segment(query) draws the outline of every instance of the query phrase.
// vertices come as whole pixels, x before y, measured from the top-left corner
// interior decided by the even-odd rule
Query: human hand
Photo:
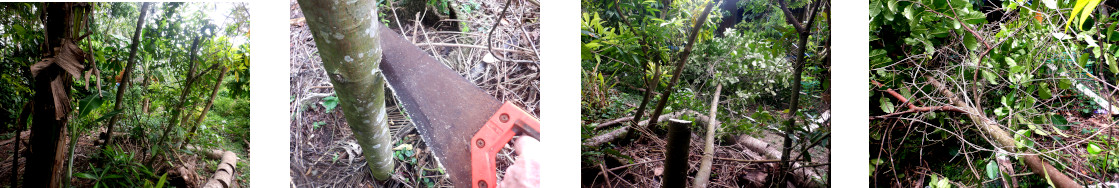
[[[509,188],[520,188],[524,187],[533,188],[540,186],[539,160],[536,151],[538,149],[539,141],[531,137],[523,136],[514,141],[514,147],[515,151],[518,155],[513,165],[507,168],[504,178],[498,185],[498,187]]]

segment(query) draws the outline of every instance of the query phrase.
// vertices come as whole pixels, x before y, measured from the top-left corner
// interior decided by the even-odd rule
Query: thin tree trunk
[[[778,187],[786,187],[786,176],[791,173],[790,167],[789,156],[791,150],[793,128],[796,124],[797,113],[799,109],[799,101],[803,68],[805,61],[804,53],[807,48],[807,41],[811,33],[818,8],[822,5],[823,0],[812,1],[805,11],[805,15],[799,19],[789,11],[787,3],[783,0],[777,0],[785,16],[787,23],[794,26],[799,36],[797,47],[794,51],[795,56],[793,78],[792,95],[790,100],[789,119],[786,123],[781,160],[783,161],[779,167],[776,181],[771,183],[777,183]],[[807,19],[807,24],[799,21],[803,19]]]
[[[714,156],[714,136],[718,126],[715,120],[717,113],[717,108],[719,101],[719,95],[721,91],[721,84],[717,84],[716,90],[711,104],[711,108],[707,125],[707,132],[705,137],[705,141],[703,157],[701,159],[699,170],[694,180],[693,187],[701,187],[699,188],[707,187],[712,164],[712,159]]]
[[[10,178],[10,185],[13,187],[18,187],[18,174],[19,164],[18,162],[20,157],[19,152],[19,148],[21,144],[21,133],[26,126],[27,121],[26,121],[31,114],[34,104],[33,100],[25,103],[21,109],[20,114],[18,117],[16,127],[15,143],[13,145],[13,153],[11,169],[12,171]]]
[[[229,69],[227,67],[223,67],[218,77],[211,94],[209,99],[201,114],[197,119],[193,125],[192,129],[188,132],[188,136],[184,142],[179,144],[184,148],[187,145],[194,136],[193,136],[202,122],[205,118],[208,112],[212,106],[214,100],[219,90],[225,75]]]
[[[665,150],[664,174],[662,176],[663,181],[662,188],[678,188],[686,186],[687,174],[689,167],[688,161],[691,133],[691,131],[688,127],[693,123],[690,121],[680,120],[671,118],[669,126],[668,138]]]
[[[698,19],[689,33],[688,43],[686,45],[684,50],[681,54],[676,65],[676,69],[671,80],[662,94],[661,93],[661,98],[655,107],[653,113],[650,117],[659,117],[663,111],[664,107],[667,103],[667,101],[674,92],[673,88],[678,82],[688,58],[691,53],[696,38],[700,29],[706,21],[709,14],[716,3],[717,2],[708,2],[703,12]],[[658,120],[655,118],[650,121],[650,126],[655,126]]]
[[[117,90],[114,110],[119,110],[123,109],[122,102],[127,89],[131,83],[130,81],[131,73],[135,66],[135,59],[137,52],[141,33],[148,10],[150,6],[150,3],[143,3],[142,5],[140,14],[136,24],[130,47],[130,52],[127,64],[123,73],[122,79],[120,81],[120,85]],[[116,123],[122,115],[119,114],[113,115],[108,124],[106,132],[101,135],[101,139],[106,141],[102,143],[102,147],[112,142],[112,133]]]
[[[382,51],[378,34],[380,24],[377,17],[377,7],[375,1],[362,1],[350,2],[307,0],[298,0],[322,58],[322,63],[333,85],[346,119],[362,150],[373,177],[378,180],[386,180],[392,175],[394,163],[392,159],[392,143],[386,118],[384,88],[385,80],[379,67]]]
[[[192,44],[189,63],[191,63],[190,68],[186,76],[186,80],[183,86],[183,91],[180,95],[178,104],[172,110],[172,118],[168,121],[169,125],[165,129],[162,135],[155,146],[161,146],[166,141],[169,134],[174,127],[178,126],[179,120],[183,110],[182,109],[186,102],[186,96],[190,93],[191,87],[194,81],[194,77],[191,75],[195,75],[197,64],[195,61],[197,49],[201,41],[200,37],[196,37]],[[162,150],[156,150],[156,154],[153,154],[146,163],[146,164],[150,165],[158,155]]]

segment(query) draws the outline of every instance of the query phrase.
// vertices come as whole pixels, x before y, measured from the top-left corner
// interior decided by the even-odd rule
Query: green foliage
[[[928,183],[928,187],[935,188],[951,188],[950,182],[947,177],[941,178],[937,175],[930,175],[931,180]]]
[[[89,179],[94,181],[94,187],[139,187],[152,182],[148,179],[156,178],[151,169],[141,164],[134,153],[122,150],[111,146],[107,146],[98,157],[105,161],[104,166],[99,168],[90,164],[90,171],[77,173],[74,175],[80,178]],[[165,181],[165,177],[161,177],[159,181]]]
[[[1000,4],[960,0],[918,0],[914,1],[872,0],[870,4],[870,79],[884,84],[870,92],[872,117],[907,110],[909,105],[926,106],[951,105],[942,93],[929,85],[929,78],[937,79],[967,104],[982,110],[980,116],[988,118],[999,124],[1012,135],[1015,147],[1028,152],[1063,144],[1072,137],[1066,133],[1072,123],[1065,116],[1089,117],[1102,112],[1097,94],[1110,95],[1099,91],[1110,87],[1108,83],[1114,83],[1119,70],[1113,60],[1119,49],[1113,42],[1116,14],[1101,15],[1096,7],[1101,2],[1094,0],[1060,1],[1054,0],[1032,1],[1004,1]],[[889,150],[899,149],[889,157],[901,162],[896,168],[909,168],[906,163],[919,159],[944,167],[929,169],[966,184],[970,184],[971,172],[957,174],[958,168],[947,167],[958,162],[931,160],[919,150],[909,148],[914,145],[930,145],[926,142],[953,144],[960,142],[978,143],[981,147],[992,148],[990,140],[975,139],[987,135],[967,126],[977,124],[958,112],[923,112],[871,120],[872,145],[881,144]],[[899,121],[919,126],[910,130],[931,132],[925,137],[896,137],[899,133],[890,133],[888,126]],[[998,174],[996,162],[988,162],[966,170],[985,171],[990,180]],[[1044,185],[1044,179],[1028,177],[1019,179],[1019,185]],[[904,104],[882,90],[893,89],[909,100],[911,104]],[[1006,14],[986,12],[993,9],[1004,10]],[[1096,176],[1107,171],[1094,171],[1088,176]],[[898,178],[891,175],[880,175],[876,178]],[[1084,144],[1091,154],[1092,144]],[[894,135],[879,135],[883,132]]]
[[[321,104],[325,109],[326,112],[331,112],[334,108],[338,106],[339,102],[338,98],[335,96],[324,97],[323,99],[321,103]]]
[[[87,23],[74,27],[81,33],[91,33],[77,44],[93,58],[88,71],[98,70],[88,79],[83,76],[74,77],[70,93],[74,110],[70,114],[68,131],[71,138],[82,138],[83,143],[112,117],[119,116],[116,132],[129,131],[128,146],[110,145],[100,150],[82,151],[76,157],[95,155],[91,161],[91,168],[75,175],[80,178],[93,180],[95,187],[163,187],[167,179],[152,173],[150,168],[138,163],[149,157],[124,148],[167,148],[167,146],[151,146],[149,141],[157,136],[169,123],[172,112],[179,110],[195,114],[191,119],[183,119],[192,124],[204,106],[198,105],[194,108],[175,109],[176,103],[205,104],[221,69],[216,67],[205,74],[198,74],[214,65],[228,67],[230,71],[207,118],[201,125],[199,140],[206,145],[219,145],[243,153],[249,134],[249,56],[247,3],[232,3],[219,6],[214,3],[153,3],[144,21],[131,79],[120,81],[133,83],[124,90],[121,110],[115,109],[119,76],[126,67],[140,9],[141,3],[90,3],[91,13]],[[44,38],[41,17],[43,3],[0,3],[0,42],[0,95],[0,122],[5,123],[0,132],[7,132],[22,105],[30,100],[32,79],[29,66],[42,59]],[[188,76],[197,76],[192,90],[183,101],[179,100]],[[196,37],[201,41],[195,59],[191,61],[190,47]],[[182,125],[172,129],[177,139],[186,134]],[[192,63],[196,65],[196,75],[187,75]],[[145,114],[140,108],[145,103],[150,107]],[[80,167],[87,164],[75,164]]]

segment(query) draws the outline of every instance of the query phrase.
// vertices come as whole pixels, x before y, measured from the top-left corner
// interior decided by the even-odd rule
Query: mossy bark
[[[385,79],[379,67],[382,51],[378,34],[381,26],[379,22],[376,3],[372,1],[332,1],[300,0],[299,2],[322,58],[322,63],[333,85],[346,119],[363,151],[365,158],[374,178],[381,180],[388,179],[393,172],[392,143],[386,117],[384,93]]]

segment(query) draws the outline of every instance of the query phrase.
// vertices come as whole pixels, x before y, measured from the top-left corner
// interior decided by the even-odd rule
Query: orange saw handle
[[[496,187],[496,155],[515,135],[522,134],[530,136],[539,140],[539,121],[523,110],[509,102],[505,102],[497,111],[473,137],[471,140],[470,153],[471,153],[472,187],[481,188],[489,188]]]

